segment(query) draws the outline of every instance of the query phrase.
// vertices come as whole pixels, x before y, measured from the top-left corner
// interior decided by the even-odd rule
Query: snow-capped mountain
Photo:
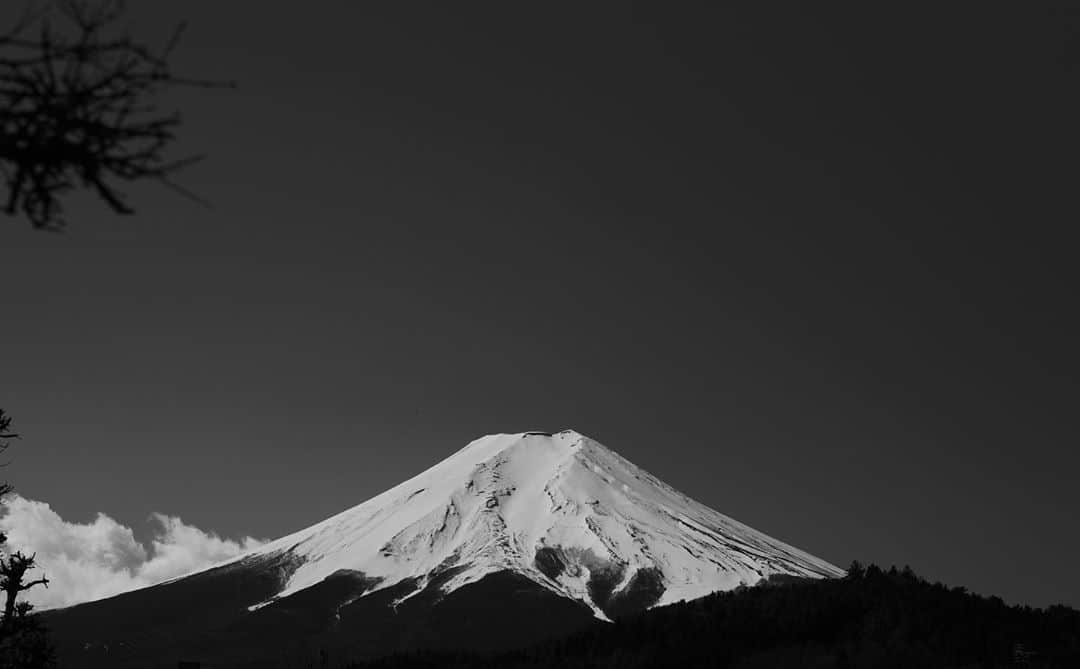
[[[428,470],[363,503],[311,527],[273,542],[258,551],[264,555],[286,550],[296,561],[295,570],[275,599],[288,596],[320,582],[340,570],[358,571],[378,582],[369,592],[415,578],[418,587],[400,600],[421,592],[440,576],[439,590],[446,594],[503,569],[517,573],[556,593],[585,603],[602,619],[615,602],[632,595],[638,601],[663,604],[758,582],[775,574],[809,577],[839,576],[844,572],[830,564],[758,532],[692,500],[595,441],[572,430],[553,434],[534,432],[483,436]]]
[[[424,647],[508,647],[655,606],[780,577],[824,578],[843,575],[841,569],[742,524],[687,497],[590,438],[570,430],[552,434],[536,432],[481,437],[424,472],[348,510],[221,565],[171,582],[48,614],[65,656],[75,666],[142,666],[148,659],[200,657],[222,662],[249,660],[271,640],[283,646],[300,641],[355,655]]]

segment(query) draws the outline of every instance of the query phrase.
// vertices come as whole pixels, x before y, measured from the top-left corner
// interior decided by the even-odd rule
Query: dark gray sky
[[[186,117],[182,150],[211,154],[181,181],[214,204],[210,211],[149,185],[130,190],[139,216],[116,220],[93,200],[73,200],[66,234],[35,233],[23,221],[0,220],[0,401],[24,435],[4,476],[72,521],[100,511],[137,526],[155,509],[227,535],[279,536],[365,500],[486,433],[574,427],[708,505],[845,567],[853,559],[910,565],[926,576],[1026,604],[1080,603],[1077,402],[1076,226],[1080,103],[1079,13],[1030,3],[1010,8],[829,10],[785,8],[685,10],[663,4],[511,5],[264,3],[258,15],[230,3],[190,0],[133,7],[137,34],[164,41],[171,22],[191,22],[174,62],[192,75],[238,79],[238,92],[190,92],[174,98]]]

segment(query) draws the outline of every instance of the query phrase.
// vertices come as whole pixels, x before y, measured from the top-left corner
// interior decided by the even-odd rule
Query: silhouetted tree
[[[184,24],[179,25],[159,51],[148,47],[114,29],[125,8],[122,0],[52,0],[42,9],[28,12],[7,32],[0,35],[0,171],[8,189],[2,208],[9,215],[25,215],[35,227],[54,229],[64,226],[60,196],[78,187],[92,191],[119,215],[133,213],[117,183],[153,179],[189,197],[195,197],[169,180],[171,175],[201,158],[197,156],[173,160],[165,158],[181,120],[177,113],[161,113],[156,102],[159,94],[175,86],[228,86],[232,84],[188,79],[174,74],[167,60],[183,34]]]
[[[20,594],[39,585],[48,586],[47,577],[29,578],[28,574],[35,566],[35,555],[28,556],[21,552],[8,553],[4,550],[8,537],[0,531],[0,589],[6,596],[2,617],[0,621],[0,669],[19,667],[29,669],[52,666],[53,651],[47,635],[35,616],[31,615],[33,607],[30,603],[17,601]],[[10,440],[19,436],[11,431],[11,418],[0,408],[0,454],[10,447]],[[0,499],[13,491],[12,485],[0,481]]]
[[[6,595],[2,624],[7,625],[16,618],[17,610],[17,597],[23,592],[29,590],[38,585],[43,585],[47,587],[49,581],[45,576],[32,580],[27,580],[27,573],[35,567],[36,554],[28,556],[19,551],[0,558],[0,588]]]

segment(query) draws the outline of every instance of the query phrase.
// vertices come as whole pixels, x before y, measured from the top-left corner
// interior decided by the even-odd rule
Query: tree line
[[[807,667],[826,669],[988,668],[1025,667],[1034,669],[1080,667],[1080,611],[1059,604],[1042,610],[1025,606],[1010,606],[997,597],[985,597],[918,577],[910,568],[883,568],[854,562],[845,578],[818,580],[744,588],[655,609],[608,625],[597,625],[567,639],[553,641],[525,650],[493,655],[462,653],[407,654],[348,664],[349,669],[528,669],[557,666],[566,669],[605,667],[633,669],[660,666],[752,669]]]

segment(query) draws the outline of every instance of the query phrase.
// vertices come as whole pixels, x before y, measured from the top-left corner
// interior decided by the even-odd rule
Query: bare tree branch
[[[12,29],[0,35],[0,173],[9,192],[2,202],[5,214],[26,216],[35,227],[59,230],[64,224],[61,196],[79,187],[94,193],[117,214],[130,214],[134,211],[120,188],[125,181],[155,180],[199,202],[198,198],[175,184],[170,177],[199,158],[167,159],[165,155],[174,142],[181,121],[178,114],[160,112],[157,100],[163,92],[176,87],[222,88],[236,85],[230,82],[193,79],[174,74],[167,61],[185,33],[185,24],[177,25],[160,51],[155,51],[114,29],[125,8],[121,0],[54,0],[45,10],[34,12],[28,9]]]

